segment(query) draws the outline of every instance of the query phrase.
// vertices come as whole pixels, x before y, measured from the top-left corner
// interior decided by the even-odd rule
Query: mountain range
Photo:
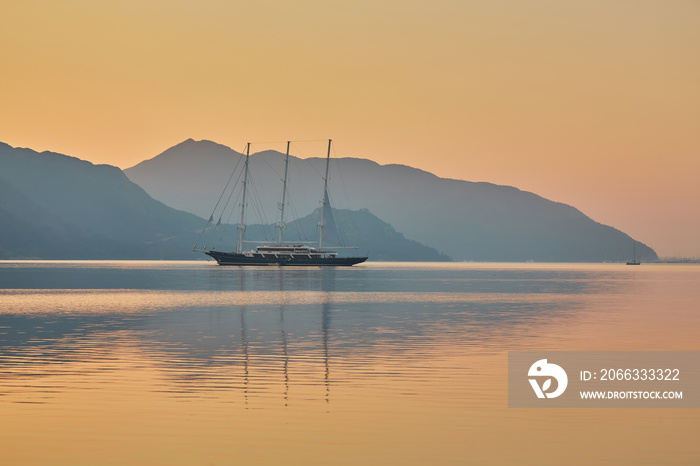
[[[116,167],[108,165],[96,165],[73,157],[51,152],[39,153],[30,149],[15,148],[0,142],[0,259],[203,259],[205,255],[192,252],[192,245],[201,237],[205,220],[193,214],[172,208],[154,199]],[[359,224],[368,235],[353,238],[361,249],[382,251],[374,257],[386,260],[418,260],[437,261],[450,259],[431,248],[407,239],[367,210],[359,211],[338,211],[339,223]],[[290,223],[289,230],[315,230],[316,216],[310,211],[307,216]],[[251,225],[250,232],[270,230],[272,225]]]
[[[542,198],[535,194],[507,186],[442,178],[421,170],[402,165],[381,165],[368,159],[350,158],[332,158],[329,178],[331,199],[335,206],[353,210],[366,209],[389,224],[408,239],[416,241],[458,261],[566,261],[579,262],[624,261],[630,259],[635,244],[637,257],[645,261],[658,259],[654,250],[616,229],[594,221],[574,207]],[[240,179],[242,154],[215,142],[189,139],[125,171],[128,177],[156,199],[172,207],[206,218],[212,215],[214,203],[229,179]],[[251,187],[262,223],[274,223],[282,188],[281,175],[284,171],[284,155],[273,150],[251,154],[250,163]],[[318,207],[323,187],[325,157],[291,158],[289,168],[289,193],[291,210],[299,217],[307,215]]]

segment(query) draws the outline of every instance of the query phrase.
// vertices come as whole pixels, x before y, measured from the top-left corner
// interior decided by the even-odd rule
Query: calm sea
[[[565,465],[580,464],[700,464],[700,411],[696,409],[509,409],[507,405],[507,359],[508,350],[700,350],[700,266],[649,264],[633,267],[615,264],[431,264],[371,263],[336,269],[218,267],[210,262],[0,262],[0,464],[218,464],[375,464],[420,465],[467,464]]]

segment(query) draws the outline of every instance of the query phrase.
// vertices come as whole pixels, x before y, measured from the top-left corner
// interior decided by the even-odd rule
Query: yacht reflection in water
[[[279,335],[281,346],[281,353],[278,357],[281,361],[284,387],[283,392],[284,406],[287,407],[289,403],[290,371],[290,355],[288,339],[289,338],[285,322],[286,305],[282,303],[279,307]],[[249,330],[246,319],[248,311],[248,306],[239,306],[240,318],[240,340],[243,358],[243,391],[245,403],[247,406],[250,386],[251,372],[250,367],[251,363],[250,346],[248,334]],[[330,303],[326,295],[321,303],[321,336],[323,355],[325,394],[325,402],[330,403],[329,325],[330,313]],[[334,272],[326,270],[321,271],[321,288],[327,292],[326,282],[328,275]],[[230,358],[225,365],[231,371],[236,365],[236,358]],[[279,274],[279,290],[284,293],[284,275]],[[240,291],[245,292],[245,277],[241,277],[240,284]]]
[[[150,348],[150,356],[157,361],[175,387],[169,390],[179,397],[199,396],[216,391],[239,391],[242,395],[242,400],[247,406],[253,397],[280,397],[287,407],[295,391],[294,386],[304,388],[295,392],[305,399],[322,399],[329,404],[331,388],[331,334],[332,292],[335,282],[335,271],[331,269],[272,269],[239,269],[230,278],[238,292],[244,295],[249,294],[263,282],[268,290],[253,292],[252,304],[194,309],[188,308],[169,313],[160,313],[149,316],[143,324],[142,343]],[[297,304],[298,294],[294,291],[300,287],[312,290],[316,289],[313,304]],[[255,304],[260,293],[280,295],[275,298],[279,305]],[[286,285],[292,283],[292,290]]]

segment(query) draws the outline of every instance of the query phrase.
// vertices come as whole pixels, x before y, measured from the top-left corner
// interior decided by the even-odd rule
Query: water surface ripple
[[[507,351],[514,350],[698,350],[700,267],[691,265],[547,264],[416,264],[368,263],[344,269],[218,267],[208,262],[28,262],[0,262],[0,447],[8,464],[280,464],[621,464],[700,464],[700,451],[692,433],[700,427],[697,410],[516,410],[507,408]]]

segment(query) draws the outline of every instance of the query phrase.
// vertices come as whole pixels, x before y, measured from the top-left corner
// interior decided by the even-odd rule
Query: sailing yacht
[[[640,265],[640,262],[637,260],[636,255],[636,242],[633,242],[633,258],[631,261],[627,261],[626,264],[627,265]]]
[[[328,188],[330,156],[332,140],[328,140],[323,196],[321,210],[321,220],[318,224],[319,232],[318,247],[313,247],[303,244],[284,243],[283,239],[285,204],[286,200],[290,142],[288,142],[285,160],[285,173],[284,173],[280,220],[276,227],[279,231],[277,244],[261,246],[249,251],[243,251],[245,228],[246,191],[248,181],[248,171],[250,147],[250,142],[247,146],[245,160],[242,198],[237,247],[235,252],[224,252],[205,248],[203,252],[216,260],[219,265],[244,266],[274,265],[285,266],[351,266],[365,261],[369,258],[365,256],[349,257],[339,256],[336,251],[323,248],[324,232],[328,221],[332,222],[332,208],[329,201]]]

